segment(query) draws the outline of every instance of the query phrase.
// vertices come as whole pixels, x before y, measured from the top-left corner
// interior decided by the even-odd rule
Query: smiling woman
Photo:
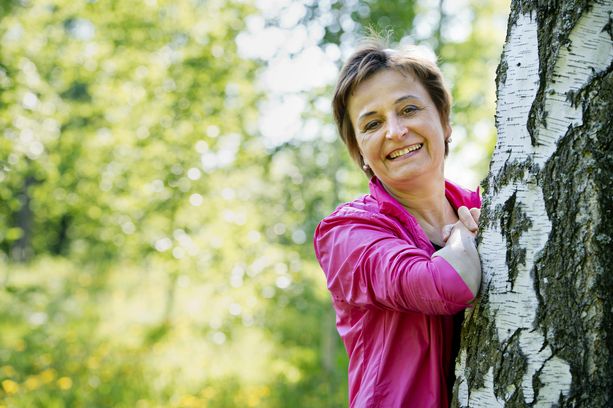
[[[333,108],[339,132],[351,155],[370,178],[370,193],[352,202],[341,205],[320,223],[315,233],[314,245],[317,257],[325,273],[337,317],[337,328],[349,355],[349,395],[351,407],[435,407],[448,406],[450,388],[453,382],[452,365],[457,351],[462,312],[476,296],[481,280],[480,262],[474,243],[480,207],[479,193],[463,189],[443,177],[444,164],[452,131],[449,121],[451,100],[438,67],[414,48],[398,51],[391,50],[380,44],[370,42],[354,53],[342,69],[334,95]]]
[[[415,77],[392,70],[380,70],[358,86],[349,101],[349,116],[354,129],[356,140],[363,159],[363,166],[370,168],[387,187],[399,194],[403,191],[410,191],[412,185],[419,182],[419,177],[428,177],[432,174],[442,174],[445,145],[452,130],[447,121],[443,124],[437,109],[425,88]]]

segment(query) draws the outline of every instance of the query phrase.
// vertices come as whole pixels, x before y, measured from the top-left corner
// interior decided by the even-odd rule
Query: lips
[[[393,160],[397,158],[420,149],[424,145],[421,143],[417,144],[416,144],[399,149],[395,150],[388,155],[387,158]]]

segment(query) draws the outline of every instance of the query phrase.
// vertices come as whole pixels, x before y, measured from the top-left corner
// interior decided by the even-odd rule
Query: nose
[[[407,131],[402,125],[401,120],[395,115],[391,115],[388,119],[388,128],[386,134],[386,138],[391,139],[404,137]]]

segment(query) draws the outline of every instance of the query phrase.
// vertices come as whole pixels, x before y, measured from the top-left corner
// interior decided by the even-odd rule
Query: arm
[[[432,258],[429,253],[398,237],[394,231],[394,227],[375,217],[369,216],[347,215],[342,216],[336,215],[323,221],[317,228],[314,243],[318,259],[327,277],[328,288],[336,301],[345,302],[358,307],[371,307],[397,311],[419,311],[426,314],[451,315],[465,308],[475,296],[448,260],[441,256]]]
[[[446,225],[443,229],[443,238],[446,243],[445,247],[433,254],[433,257],[440,256],[447,260],[459,274],[475,296],[480,288],[481,278],[481,272],[480,259],[476,249],[474,238],[478,230],[478,224],[481,211],[477,208],[471,208],[469,211],[467,207],[463,206],[458,209],[459,221],[455,224]]]
[[[457,272],[465,283],[470,289],[473,296],[476,296],[481,283],[481,268],[479,256],[476,249],[474,238],[474,234],[469,231],[463,223],[460,221],[455,224],[447,241],[445,247],[434,253],[432,258],[439,257],[444,258]]]

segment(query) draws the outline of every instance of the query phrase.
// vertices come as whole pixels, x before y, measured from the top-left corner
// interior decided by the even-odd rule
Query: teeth
[[[411,152],[420,149],[422,146],[422,144],[416,144],[403,149],[392,152],[389,156],[393,159]]]

